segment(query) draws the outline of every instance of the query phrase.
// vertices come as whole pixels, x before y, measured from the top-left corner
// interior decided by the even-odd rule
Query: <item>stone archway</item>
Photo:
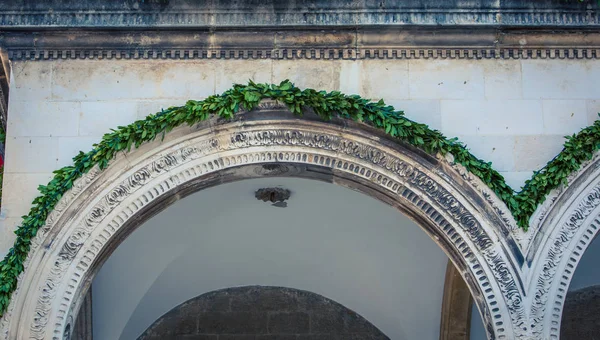
[[[569,286],[578,264],[586,250],[600,230],[600,153],[596,153],[592,160],[585,163],[578,172],[570,176],[568,185],[555,190],[547,198],[545,203],[537,209],[536,213],[532,218],[529,241],[522,245],[529,265],[526,272],[529,278],[526,282],[526,289],[530,307],[529,313],[531,330],[536,339],[558,339],[560,335],[561,319]]]
[[[490,338],[508,339],[518,337],[514,327],[525,319],[520,271],[522,262],[517,241],[513,239],[514,226],[509,213],[484,184],[444,158],[437,158],[388,138],[380,132],[365,125],[343,120],[323,122],[309,113],[300,120],[278,104],[266,102],[256,111],[239,115],[234,122],[212,120],[194,127],[181,127],[170,133],[164,141],[150,143],[128,153],[120,154],[108,169],[92,171],[79,180],[61,200],[35,239],[17,290],[2,321],[5,337],[44,339],[69,337],[74,319],[97,269],[125,237],[145,220],[179,198],[207,187],[234,180],[264,176],[295,176],[328,181],[360,191],[395,207],[417,222],[448,255],[461,272],[482,314]]]

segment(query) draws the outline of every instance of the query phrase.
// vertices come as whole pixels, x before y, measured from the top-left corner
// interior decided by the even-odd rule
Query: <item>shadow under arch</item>
[[[163,142],[154,141],[128,153],[121,153],[104,172],[96,168],[77,181],[69,192],[65,194],[35,238],[16,292],[1,323],[7,338],[60,339],[68,335],[84,296],[95,274],[103,262],[125,237],[145,220],[180,198],[207,187],[240,179],[268,176],[288,176],[318,179],[357,190],[395,207],[422,227],[452,260],[465,280],[483,317],[489,338],[508,339],[517,338],[521,331],[518,327],[525,317],[520,269],[523,262],[517,242],[511,236],[512,229],[504,216],[511,216],[504,206],[481,181],[444,158],[436,157],[387,137],[383,133],[365,125],[341,119],[324,122],[309,112],[301,120],[276,103],[266,101],[255,111],[238,115],[234,121],[211,120],[193,127],[180,127],[169,133]]]

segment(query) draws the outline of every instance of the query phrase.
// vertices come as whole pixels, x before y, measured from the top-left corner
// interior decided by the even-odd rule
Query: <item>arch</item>
[[[243,286],[217,290],[194,297],[178,305],[157,319],[139,336],[139,340],[163,339],[170,336],[203,335],[210,336],[235,333],[249,335],[283,337],[293,335],[302,335],[306,337],[338,339],[356,337],[383,340],[390,340],[384,333],[359,314],[328,298],[312,292],[284,287],[264,286]]]
[[[5,338],[61,339],[68,334],[84,296],[97,270],[124,237],[147,218],[179,198],[206,187],[234,180],[262,176],[298,176],[328,181],[360,191],[395,207],[417,222],[449,256],[464,278],[481,312],[490,338],[506,339],[517,338],[523,333],[516,325],[523,324],[526,317],[521,269],[523,262],[513,223],[508,223],[510,214],[487,186],[448,159],[429,155],[413,147],[401,143],[366,125],[340,119],[324,122],[309,111],[302,120],[275,102],[264,102],[257,110],[241,114],[232,121],[210,120],[193,127],[180,127],[169,133],[163,142],[154,141],[129,152],[120,153],[108,168],[102,171],[97,167],[78,180],[61,199],[34,240],[16,291],[1,322]]]
[[[553,191],[544,204],[538,208],[531,220],[531,236],[523,248],[526,252],[528,267],[526,273],[528,278],[526,289],[530,304],[529,311],[533,335],[541,339],[558,339],[565,300],[572,277],[585,251],[597,235],[600,228],[600,153],[597,152],[591,160],[582,165],[581,169],[569,177],[568,184]]]

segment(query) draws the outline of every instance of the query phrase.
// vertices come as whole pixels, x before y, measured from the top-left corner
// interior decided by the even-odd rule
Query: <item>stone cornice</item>
[[[293,2],[269,0],[215,0],[197,1],[175,0],[108,0],[102,1],[80,0],[51,0],[43,1],[14,0],[0,2],[0,44],[13,60],[84,59],[209,59],[213,58],[252,59],[266,58],[347,59],[387,58],[396,59],[421,58],[600,58],[600,15],[595,0],[578,1],[550,0],[382,0],[332,1],[298,0]]]
[[[39,1],[13,0],[0,3],[0,28],[67,28],[74,27],[97,28],[102,27],[141,28],[262,27],[295,27],[365,25],[401,26],[406,25],[447,26],[542,26],[567,27],[600,25],[600,18],[595,1],[580,3],[576,1],[544,0],[389,0],[328,1],[300,0],[294,2],[271,0],[220,0],[198,1],[174,0],[107,0],[103,1],[79,0],[51,0]]]
[[[0,46],[5,49],[12,60],[101,59],[351,59],[447,59],[543,58],[551,59],[600,58],[600,30],[592,29],[553,30],[545,29],[452,28],[398,27],[369,27],[349,28],[332,29],[271,28],[247,29],[126,30],[13,30],[0,33]]]

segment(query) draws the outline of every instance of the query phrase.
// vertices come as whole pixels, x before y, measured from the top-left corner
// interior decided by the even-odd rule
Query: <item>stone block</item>
[[[216,94],[220,94],[229,89],[235,84],[247,84],[250,79],[256,83],[271,83],[272,71],[272,60],[268,59],[269,60],[230,60],[220,65],[216,70]],[[275,82],[280,82],[281,80],[274,79]]]
[[[526,180],[530,179],[533,174],[533,171],[526,171],[520,172],[513,171],[509,172],[499,172],[504,178],[507,184],[516,191],[520,191]]]
[[[58,157],[57,168],[61,168],[65,166],[73,165],[73,157],[79,154],[79,151],[83,151],[85,153],[93,149],[93,144],[97,143],[101,141],[101,137],[58,137]]]
[[[203,334],[267,334],[267,316],[265,313],[257,312],[204,312],[198,314],[198,333]]]
[[[196,299],[189,302],[189,309],[199,312],[226,312],[231,311],[230,294],[223,294],[219,291],[211,294],[206,294],[203,299]],[[186,308],[183,305],[182,308]]]
[[[344,310],[345,308],[331,300],[326,299],[320,296],[310,292],[300,290],[296,292],[298,301],[298,310],[303,311],[317,311],[325,313],[333,313],[338,310]]]
[[[58,151],[58,137],[10,137],[6,139],[6,148],[5,171],[7,173],[11,172],[32,173],[46,173],[54,171],[57,167]]]
[[[231,297],[231,309],[238,311],[293,311],[298,309],[298,300],[295,294],[284,289],[280,289],[272,287],[265,288],[261,287],[247,287],[247,288],[235,291]]]
[[[411,99],[484,99],[484,70],[482,64],[468,60],[419,60],[409,60],[409,95]]]
[[[333,313],[329,311],[316,311],[311,314],[310,323],[310,328],[312,333],[346,333],[346,325],[344,317],[342,313]]]
[[[440,102],[441,130],[446,136],[451,137],[458,135],[474,135],[478,133],[479,129],[479,124],[481,113],[475,104],[469,101],[445,100]]]
[[[569,292],[566,297],[561,325],[561,338],[568,339],[573,339],[590,340],[597,339],[600,328],[600,322],[597,320],[600,313],[600,286],[596,285]]]
[[[300,88],[312,88],[316,90],[323,90],[330,91],[339,89],[339,79],[340,61],[334,60],[309,60],[303,59],[301,60],[273,60],[273,66],[272,83],[279,83],[284,80],[288,79]]]
[[[10,136],[77,136],[79,127],[79,119],[81,112],[80,104],[77,102],[67,102],[11,101],[9,106],[7,135]]]
[[[11,64],[12,68],[9,96],[9,102],[16,101],[43,101],[50,98],[51,94],[51,90],[52,68],[53,62],[27,61],[16,61]]]
[[[440,102],[437,100],[385,100],[386,103],[393,106],[396,110],[403,111],[407,118],[417,122],[427,124],[432,129],[442,130],[442,123],[440,107]]]
[[[7,173],[4,178],[3,185],[2,210],[7,217],[20,217],[27,214],[30,210],[33,199],[40,195],[39,191],[37,189],[39,185],[46,185],[53,177],[53,173]]]
[[[302,335],[298,336],[297,340],[342,340],[347,339],[345,338],[351,335],[349,334],[340,335],[336,334],[322,333],[323,334],[318,334]]]
[[[343,338],[346,340],[389,340],[389,338],[381,334],[365,333],[352,333]]]
[[[255,340],[258,338],[254,335],[249,335],[229,334],[221,334],[218,339],[221,340]]]
[[[347,332],[360,334],[364,334],[369,337],[364,337],[364,339],[371,339],[375,336],[381,335],[381,332],[373,325],[366,320],[357,314],[353,312],[347,312],[347,310],[344,314],[345,324]],[[357,339],[363,339],[362,337]]]
[[[140,120],[145,118],[149,115],[157,113],[164,109],[165,110],[170,107],[177,106],[184,106],[187,100],[181,99],[166,99],[168,100],[163,100],[141,101],[137,102],[136,116],[135,120]]]
[[[466,135],[464,136],[457,136],[459,140],[466,144],[473,155],[485,161],[491,161],[493,168],[499,171],[513,171],[515,166],[513,151],[515,144],[515,138],[511,136],[498,136],[476,135]]]
[[[295,334],[270,334],[268,335],[259,335],[254,338],[257,340],[298,340],[299,336]]]
[[[586,102],[587,118],[587,122],[588,126],[593,125],[595,121],[600,119],[600,100],[589,100]]]
[[[525,99],[567,99],[571,98],[586,99],[595,99],[600,97],[600,87],[597,86],[597,80],[600,76],[600,62],[597,60],[580,60],[576,61],[570,60],[566,62],[563,60],[539,60],[522,60],[523,94]]]
[[[16,235],[14,232],[21,224],[23,218],[17,217],[9,217],[5,218],[0,218],[0,258],[4,258],[4,257],[13,246],[16,239]]]
[[[178,336],[198,334],[198,324],[195,315],[189,315],[187,311],[183,310],[176,310],[168,313],[160,319],[157,323],[153,325],[149,332],[143,335],[150,338],[155,337],[159,338],[161,337],[165,338],[168,336]]]
[[[539,136],[516,136],[514,152],[515,154],[515,166],[514,171],[535,171],[540,169],[544,166],[562,150],[565,139],[562,135],[541,135]]]
[[[577,132],[588,125],[586,102],[582,100],[543,100],[543,111],[544,133],[551,134],[572,134]]]
[[[152,336],[148,336],[140,337],[139,340],[221,340],[225,338],[221,337],[220,339],[218,335],[207,335],[196,334],[192,335],[168,335]],[[250,338],[250,340],[254,340],[254,338]],[[239,340],[244,340],[243,338]]]
[[[292,333],[296,334],[307,333],[310,331],[309,324],[309,314],[302,312],[279,312],[269,314],[268,329],[269,333],[277,334],[282,333],[286,334]]]
[[[522,84],[521,65],[519,60],[503,60],[495,59],[493,60],[484,60],[480,61],[484,66],[485,99],[518,99],[522,98]]]
[[[361,74],[361,68],[362,62],[354,60],[341,60],[340,63],[340,72],[339,76],[340,82],[340,91],[345,94],[350,95],[354,94],[359,95],[361,92],[361,85],[359,81]]]
[[[531,100],[487,100],[477,101],[443,100],[441,103],[442,131],[449,136],[461,134],[465,135],[470,134],[495,135],[520,135],[539,134],[543,132],[542,109],[542,105],[541,101]]]
[[[114,129],[120,126],[128,125],[136,120],[137,116],[137,104],[134,102],[109,102],[81,102],[82,115],[80,120],[79,131],[79,136],[93,136],[100,137],[107,133],[111,132],[110,129]]]
[[[166,98],[201,99],[214,93],[215,79],[215,61],[209,60],[179,61],[157,61],[123,60],[117,61],[112,60],[108,61],[94,61],[58,62],[53,70],[52,93],[53,98],[59,100],[72,100],[91,101]]]
[[[363,97],[377,101],[380,99],[388,100],[401,99],[408,99],[409,95],[408,61],[404,60],[379,60],[375,59],[373,60],[356,61],[360,66],[360,77],[354,81],[360,83],[360,93]]]

